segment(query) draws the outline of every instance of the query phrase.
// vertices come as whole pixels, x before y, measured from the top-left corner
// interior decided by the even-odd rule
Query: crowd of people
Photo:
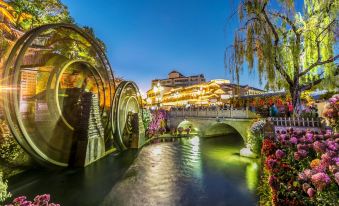
[[[248,107],[245,105],[240,105],[234,106],[229,104],[213,105],[204,106],[200,105],[200,106],[195,105],[179,106],[174,106],[170,108],[170,111],[204,111],[229,110],[233,109],[242,110],[247,110],[247,109],[264,117],[293,117],[294,108],[291,101],[286,102],[286,103],[278,105],[274,103],[269,104],[265,104],[261,106],[254,106],[250,104]],[[301,117],[307,117],[314,118],[318,117],[318,109],[316,105],[312,104],[307,105],[305,102],[302,102],[299,109],[301,112]]]

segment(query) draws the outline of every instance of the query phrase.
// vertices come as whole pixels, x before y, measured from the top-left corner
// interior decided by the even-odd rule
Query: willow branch
[[[324,61],[318,61],[313,64],[309,67],[299,74],[299,78],[300,77],[306,74],[314,68],[318,66],[333,62],[338,59],[339,59],[339,55],[335,55],[337,56],[331,57],[328,59]]]
[[[276,17],[279,17],[280,18],[290,25],[293,31],[296,35],[299,35],[298,29],[295,24],[291,19],[286,16],[281,14],[282,13],[270,12],[270,14]]]
[[[290,77],[286,72],[280,65],[277,58],[278,54],[278,52],[279,36],[276,30],[276,29],[270,20],[267,14],[265,9],[267,5],[267,2],[266,2],[263,7],[261,12],[262,12],[263,15],[266,22],[270,28],[273,34],[275,39],[274,43],[275,47],[275,66],[276,68],[286,80],[290,85],[293,85],[293,83]]]

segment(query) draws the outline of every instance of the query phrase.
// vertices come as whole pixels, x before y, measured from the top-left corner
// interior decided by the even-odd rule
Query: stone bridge
[[[169,114],[168,124],[170,128],[176,128],[181,127],[185,129],[191,127],[193,133],[197,133],[201,136],[205,137],[218,136],[232,133],[236,133],[240,134],[243,139],[245,145],[246,145],[248,136],[248,131],[253,122],[253,119],[257,118],[256,114],[253,113],[247,110],[216,110],[209,109],[205,110],[182,110],[170,111]]]

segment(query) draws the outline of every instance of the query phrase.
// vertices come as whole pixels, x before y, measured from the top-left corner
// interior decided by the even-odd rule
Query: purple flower
[[[331,97],[328,101],[332,104],[335,104],[337,100],[335,97]]]
[[[297,138],[295,137],[291,137],[290,140],[289,140],[291,144],[297,144],[298,142]]]
[[[310,187],[311,188],[308,188],[307,192],[308,196],[312,198],[315,194],[316,193],[314,189]]]
[[[275,153],[276,158],[278,159],[282,159],[285,155],[285,154],[282,150],[278,149]]]
[[[272,170],[276,164],[277,162],[277,160],[270,158],[266,160],[266,163],[269,170]]]
[[[332,160],[336,166],[339,166],[339,157],[336,157],[332,158]]]
[[[312,175],[311,180],[313,184],[318,189],[316,190],[322,191],[331,181],[330,177],[325,173],[323,172],[319,172],[319,173]]]
[[[314,141],[313,138],[313,133],[309,133],[309,131],[305,136],[305,141],[311,143]]]
[[[326,143],[327,148],[330,150],[331,150],[335,151],[339,149],[338,145],[335,141],[331,140],[327,140]]]
[[[297,149],[299,150],[306,149],[309,147],[307,145],[303,144],[297,144]]]
[[[301,158],[302,157],[303,158],[307,157],[308,153],[306,150],[298,150],[298,152]]]

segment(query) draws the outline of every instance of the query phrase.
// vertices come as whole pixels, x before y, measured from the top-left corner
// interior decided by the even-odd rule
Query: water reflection
[[[239,141],[240,137],[230,136],[217,138],[204,138],[194,137],[188,140],[181,140],[180,142],[155,144],[144,148],[142,150],[132,165],[127,171],[122,179],[116,184],[105,198],[102,205],[256,205],[257,199],[255,193],[255,189],[258,181],[257,177],[258,167],[257,163],[253,160],[241,157],[237,154],[243,143]]]

